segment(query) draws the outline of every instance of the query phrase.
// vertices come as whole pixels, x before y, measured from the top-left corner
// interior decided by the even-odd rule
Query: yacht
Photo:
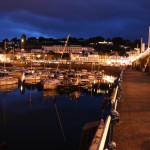
[[[33,83],[37,83],[41,81],[41,78],[38,74],[30,72],[27,72],[23,73],[23,74],[21,78],[22,83],[24,81],[26,83],[31,83],[31,84]]]
[[[18,84],[9,84],[7,85],[0,85],[0,91],[7,92],[14,90],[18,88]]]
[[[3,85],[7,85],[18,84],[18,78],[13,77],[9,76],[9,74],[5,72],[0,72],[0,86]]]
[[[58,86],[62,84],[61,83],[58,79],[47,79],[44,83],[44,87],[43,85],[44,90],[49,89],[57,89]]]
[[[79,79],[79,85],[84,85],[89,83],[89,80],[87,75],[82,75]]]

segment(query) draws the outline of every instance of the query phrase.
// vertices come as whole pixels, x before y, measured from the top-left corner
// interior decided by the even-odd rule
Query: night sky
[[[150,26],[150,0],[0,0],[0,19],[1,17],[0,26],[0,40],[7,38],[10,40],[15,37],[20,38],[22,34],[26,34],[27,38],[30,37],[38,37],[42,36],[48,38],[64,38],[69,34],[73,37],[86,39],[91,37],[100,36],[107,38],[118,37],[122,37],[133,41],[142,37],[147,43],[148,33],[148,26]]]

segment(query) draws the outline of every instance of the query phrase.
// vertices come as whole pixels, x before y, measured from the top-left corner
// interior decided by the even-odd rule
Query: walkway
[[[121,94],[121,100],[118,107],[118,111],[120,114],[121,121],[115,126],[114,131],[113,139],[116,143],[117,147],[117,150],[149,150],[150,148],[150,75],[148,76],[147,74],[140,72],[136,71],[126,70],[125,72],[124,70],[122,90],[123,88],[123,90]]]

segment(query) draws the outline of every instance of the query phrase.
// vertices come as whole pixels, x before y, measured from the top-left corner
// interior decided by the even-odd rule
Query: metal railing
[[[118,102],[120,101],[120,97],[121,87],[122,82],[123,70],[121,70],[120,74],[116,81],[115,81],[113,90],[110,97],[105,109],[105,110],[102,111],[102,117],[100,123],[100,125],[97,130],[95,135],[89,148],[89,150],[105,150],[103,149],[112,150],[116,150],[116,143],[112,141],[113,137],[113,126],[120,120],[120,116],[118,112],[116,111]]]

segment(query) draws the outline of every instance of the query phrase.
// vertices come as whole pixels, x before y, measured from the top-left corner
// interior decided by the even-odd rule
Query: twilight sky
[[[150,25],[150,0],[0,0],[0,19],[1,17],[0,26],[0,41],[5,38],[7,38],[10,40],[15,37],[20,38],[22,34],[26,34],[27,38],[30,37],[37,37],[37,38],[41,36],[49,38],[65,38],[69,33],[72,37],[81,38],[88,38],[98,36],[103,36],[104,38],[121,37],[128,39],[133,41],[142,37],[147,44],[148,32],[148,28]]]

